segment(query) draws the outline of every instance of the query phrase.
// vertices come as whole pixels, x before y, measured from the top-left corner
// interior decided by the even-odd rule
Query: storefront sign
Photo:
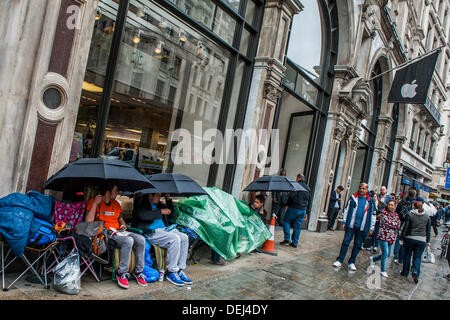
[[[448,169],[447,167],[447,172],[445,184],[445,189],[450,189],[450,166]]]
[[[410,186],[412,182],[409,180],[405,178],[402,178],[402,184],[409,185]]]

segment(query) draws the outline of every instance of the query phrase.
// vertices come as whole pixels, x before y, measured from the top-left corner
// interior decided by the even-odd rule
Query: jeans
[[[353,247],[350,259],[349,259],[348,263],[351,264],[356,262],[356,258],[361,249],[362,242],[366,237],[366,233],[360,229],[356,229],[345,227],[345,233],[343,243],[342,243],[339,256],[336,260],[342,263],[344,260],[351,242],[354,239]]]
[[[382,252],[381,254],[373,258],[374,263],[375,262],[381,260],[381,272],[385,272],[386,270],[386,262],[388,257],[390,257],[392,250],[393,244],[390,244],[386,241],[384,241],[380,240],[379,242]]]
[[[212,262],[219,262],[221,261],[221,257],[215,250],[211,249],[211,258]]]
[[[402,271],[400,275],[408,276],[410,270],[411,264],[411,258],[412,256],[413,271],[419,278],[420,274],[420,268],[423,254],[426,246],[425,242],[412,239],[406,238],[404,242],[405,249],[405,253]]]
[[[283,224],[284,240],[289,241],[291,240],[293,245],[297,246],[299,237],[301,232],[301,226],[306,214],[306,210],[301,210],[289,207],[285,214],[285,216],[283,220]],[[292,238],[290,232],[291,225],[293,225],[293,229]]]
[[[328,224],[327,229],[333,229],[334,227],[335,221],[339,211],[339,208],[335,207],[336,208],[329,208],[328,211]]]
[[[378,219],[377,222],[376,222],[373,234],[373,245],[372,243],[373,248],[377,248],[378,247],[378,243],[377,236],[379,232],[380,226],[380,222]]]
[[[398,236],[398,230],[397,232],[397,236],[396,241],[394,247],[394,258],[398,260],[400,264],[403,264],[404,256],[404,246],[401,246],[400,244],[400,240]]]

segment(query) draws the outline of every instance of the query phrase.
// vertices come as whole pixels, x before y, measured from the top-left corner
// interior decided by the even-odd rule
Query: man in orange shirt
[[[126,234],[122,233],[126,230],[125,222],[122,216],[122,210],[119,202],[115,200],[118,190],[117,185],[111,185],[102,190],[102,194],[90,199],[87,206],[87,211],[86,222],[103,221],[105,226],[109,232],[114,232],[116,229],[118,232],[112,235],[111,239],[115,241],[120,249],[120,260],[117,281],[118,285],[123,288],[128,288],[128,284],[130,257],[133,246],[135,247],[135,251],[136,263],[134,275],[139,286],[148,286],[145,277],[142,273],[145,263],[145,237],[130,232]]]

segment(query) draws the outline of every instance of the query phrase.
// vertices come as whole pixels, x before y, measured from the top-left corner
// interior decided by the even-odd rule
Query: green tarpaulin
[[[235,258],[238,253],[249,253],[263,244],[263,243],[272,236],[268,229],[257,214],[250,208],[248,204],[217,188],[204,188],[208,193],[208,195],[196,196],[185,198],[174,204],[174,213],[175,223],[193,229],[199,237],[211,247],[226,260],[231,260]]]

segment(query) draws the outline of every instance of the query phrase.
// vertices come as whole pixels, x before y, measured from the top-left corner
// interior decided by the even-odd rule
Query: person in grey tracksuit
[[[166,205],[160,202],[161,194],[157,193],[144,196],[136,207],[133,213],[133,226],[144,230],[144,235],[148,242],[167,249],[167,266],[168,274],[165,279],[178,286],[182,286],[185,284],[190,284],[193,282],[182,272],[186,267],[186,263],[189,247],[189,237],[175,228],[171,229],[168,228],[169,224],[167,218],[172,213],[173,209],[172,201],[166,196]]]

